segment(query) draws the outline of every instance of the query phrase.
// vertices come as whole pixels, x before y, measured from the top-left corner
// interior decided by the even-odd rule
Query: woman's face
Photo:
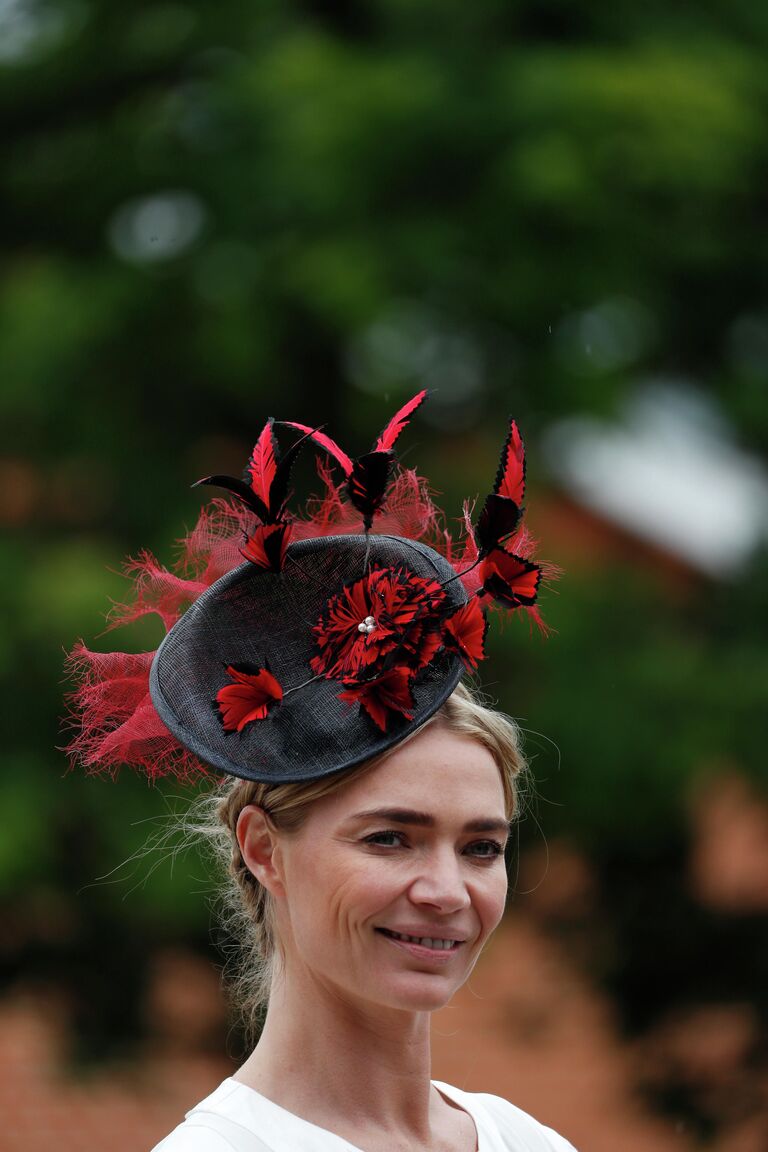
[[[302,829],[288,836],[279,835],[274,862],[282,878],[276,896],[277,925],[284,952],[286,978],[299,975],[353,1001],[415,1011],[429,1011],[443,1006],[467,978],[483,946],[503,914],[507,884],[503,850],[509,832],[500,773],[491,753],[476,741],[452,732],[438,723],[426,728],[378,767],[314,804]]]

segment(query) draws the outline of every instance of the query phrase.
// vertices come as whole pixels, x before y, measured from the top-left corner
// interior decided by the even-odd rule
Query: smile
[[[393,939],[433,950],[441,950],[446,951],[455,950],[464,941],[455,939],[423,937],[409,935],[384,928],[378,928],[377,931]]]

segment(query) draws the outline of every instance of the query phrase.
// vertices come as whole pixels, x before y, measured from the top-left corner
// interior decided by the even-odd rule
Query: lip
[[[442,939],[451,939],[461,943],[466,943],[470,932],[452,926],[442,925],[424,925],[406,924],[404,925],[378,925],[376,930],[423,938]]]
[[[391,929],[381,927],[376,929],[377,933],[391,944],[401,949],[420,959],[426,959],[441,964],[447,963],[459,953],[466,942],[464,938],[445,929],[426,931],[421,927],[417,930]],[[403,940],[389,934],[394,931],[405,935],[444,940],[451,939],[455,941],[454,945],[450,948],[433,948],[411,941]]]

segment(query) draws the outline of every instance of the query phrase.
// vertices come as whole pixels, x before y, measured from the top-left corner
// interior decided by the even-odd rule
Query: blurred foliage
[[[266,413],[325,423],[342,443],[361,449],[399,400],[424,384],[438,389],[403,443],[405,458],[432,479],[452,517],[466,494],[487,488],[506,412],[515,412],[531,443],[531,525],[546,478],[537,462],[536,436],[560,416],[587,411],[610,417],[639,378],[684,376],[720,402],[748,451],[768,452],[768,324],[765,178],[768,167],[768,8],[745,0],[677,4],[546,0],[370,0],[360,4],[281,0],[107,4],[98,0],[0,1],[0,373],[0,514],[5,524],[0,662],[5,679],[0,896],[14,932],[3,958],[9,979],[31,971],[69,973],[85,1006],[102,1005],[101,1051],[113,1021],[134,1019],[147,943],[180,933],[206,938],[197,864],[158,868],[146,883],[92,883],[134,853],[165,808],[163,793],[123,774],[119,786],[68,776],[58,752],[62,653],[80,634],[92,641],[108,597],[121,597],[120,557],[147,546],[170,562],[172,540],[194,520],[200,499],[187,485],[205,472],[238,470]],[[532,645],[523,626],[496,637],[485,681],[507,709],[524,718],[540,794],[537,823],[586,847],[604,875],[604,913],[617,927],[612,982],[636,1026],[638,920],[618,915],[654,876],[652,907],[661,921],[685,852],[687,789],[697,773],[731,763],[765,786],[766,564],[725,586],[694,580],[685,598],[673,597],[653,566],[604,563],[596,556],[591,570],[566,575],[544,606],[555,636]],[[597,306],[614,318],[609,340],[592,348],[580,334]],[[741,982],[730,968],[719,993],[765,1000],[751,967]],[[159,636],[102,636],[104,646],[153,646]],[[95,970],[132,973],[127,981],[94,981]],[[663,979],[682,989],[688,966]],[[523,840],[542,835],[529,820]]]

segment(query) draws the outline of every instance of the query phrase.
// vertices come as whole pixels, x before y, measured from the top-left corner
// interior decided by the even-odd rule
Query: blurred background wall
[[[152,788],[125,770],[117,783],[64,772],[62,654],[81,636],[93,647],[142,650],[160,642],[160,620],[97,637],[109,601],[126,595],[120,560],[148,547],[165,563],[204,499],[189,483],[212,471],[238,473],[267,414],[325,425],[353,453],[363,450],[397,405],[422,386],[436,390],[402,440],[402,461],[429,477],[451,519],[465,496],[487,491],[510,412],[525,431],[529,455],[529,525],[564,576],[543,598],[550,638],[530,637],[524,620],[493,637],[482,683],[525,726],[535,782],[520,830],[508,919],[469,988],[436,1024],[437,1073],[465,1086],[500,1092],[560,1129],[585,1152],[640,1148],[760,1152],[767,1148],[768,776],[765,765],[768,595],[768,319],[766,209],[768,166],[768,8],[752,0],[676,3],[580,0],[281,0],[107,4],[104,0],[0,0],[0,499],[2,583],[3,767],[0,776],[0,1144],[10,1152],[48,1148],[148,1148],[236,1064],[243,1047],[222,1013],[205,866],[191,854],[124,864],[183,795],[171,781]],[[296,476],[299,499],[311,490],[310,470]]]

